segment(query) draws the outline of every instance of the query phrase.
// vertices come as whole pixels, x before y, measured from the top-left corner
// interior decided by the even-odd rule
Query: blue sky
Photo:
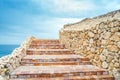
[[[0,44],[20,44],[26,37],[30,36],[34,36],[38,38],[54,39],[59,38],[59,31],[63,26],[64,24],[73,23],[79,21],[84,18],[89,17],[93,17],[98,15],[103,14],[107,12],[112,11],[119,9],[120,9],[120,0],[0,0]]]

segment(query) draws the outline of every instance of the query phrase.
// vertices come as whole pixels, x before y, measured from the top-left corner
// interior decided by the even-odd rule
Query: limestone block
[[[115,63],[115,62],[114,58],[111,62],[114,63]]]
[[[80,45],[84,44],[83,43],[83,39],[80,39],[79,42]]]
[[[109,39],[111,35],[111,32],[106,32],[105,34],[104,32],[103,38],[105,39]]]
[[[10,62],[6,64],[9,70],[9,72],[12,72],[13,70],[13,66],[12,68],[13,63],[12,65]]]
[[[99,52],[97,53],[101,54],[103,52],[104,48],[98,48],[98,49]]]
[[[91,48],[90,50],[91,52],[95,52],[95,48]]]
[[[118,31],[119,30],[117,26],[116,28],[111,28],[111,32],[113,33]]]
[[[12,66],[14,70],[16,68],[16,64],[14,64]]]
[[[100,60],[103,61],[107,60],[106,59],[106,56],[105,56],[101,54],[100,56]]]
[[[118,48],[120,48],[120,41],[118,42],[117,43]]]
[[[102,40],[102,44],[105,45],[106,45],[106,40]]]
[[[93,39],[89,39],[91,40],[88,42],[92,44],[93,43]]]
[[[98,31],[98,34],[101,34],[103,32],[100,28]]]
[[[110,22],[108,26],[111,28],[115,27],[114,26],[113,22]]]
[[[115,45],[108,45],[107,48],[107,50],[117,52],[119,51],[119,48]]]
[[[105,54],[103,55],[108,56],[108,50],[107,49],[103,49],[102,54]]]
[[[72,44],[72,47],[75,48],[79,48],[79,47],[78,43],[74,41]]]
[[[112,72],[115,78],[115,80],[119,80],[120,78],[120,71],[119,73],[120,70],[116,69],[113,69]]]
[[[95,34],[94,39],[96,39],[94,40],[99,39],[100,35],[99,34]]]
[[[106,39],[106,45],[113,45],[115,43],[113,41],[108,39],[107,41]]]
[[[120,24],[118,20],[114,20],[116,21],[113,21],[113,24],[115,27],[119,25]]]
[[[120,37],[119,33],[116,33],[110,37],[110,40],[116,41],[120,41]]]
[[[104,29],[108,29],[108,25],[106,23],[104,26]]]
[[[106,69],[108,68],[108,63],[104,61],[102,64],[102,67]]]
[[[90,54],[87,56],[89,59],[93,59],[94,58],[94,54],[90,53],[92,54]]]
[[[114,67],[114,63],[110,62],[109,67],[109,69],[113,69]]]
[[[98,67],[101,67],[102,66],[102,62],[99,60],[97,60],[96,63]]]
[[[117,69],[119,67],[120,69],[120,63],[116,62],[114,65]]]
[[[105,25],[105,23],[103,22],[101,22],[98,27],[100,28],[98,29],[103,29]]]
[[[89,45],[87,48],[88,52],[90,49]]]
[[[99,55],[95,55],[95,60],[99,61],[97,60],[99,60]]]
[[[94,37],[94,33],[92,32],[88,32],[88,36],[90,37]]]
[[[83,41],[83,45],[87,45],[89,44],[85,41]]]
[[[116,59],[120,59],[120,55],[118,53],[114,53],[114,58]]]
[[[108,63],[111,62],[114,57],[115,56],[108,55],[106,60]]]
[[[97,33],[97,30],[95,29],[92,31],[95,33]]]
[[[84,39],[86,35],[85,33],[81,33],[80,36],[81,39]]]
[[[101,41],[99,40],[97,40],[96,43],[97,46],[101,46]]]

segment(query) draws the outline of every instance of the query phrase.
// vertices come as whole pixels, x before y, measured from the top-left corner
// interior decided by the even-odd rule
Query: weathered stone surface
[[[106,45],[113,45],[114,43],[114,42],[108,39],[107,41],[106,39]]]
[[[119,80],[120,78],[120,71],[119,73],[120,70],[116,69],[113,69],[112,72],[115,78],[115,80]]]
[[[92,32],[88,32],[88,36],[90,37],[94,37],[94,33]]]
[[[111,28],[115,27],[114,26],[113,22],[112,22],[107,25]]]
[[[104,39],[109,39],[111,35],[111,32],[106,32],[103,36]]]
[[[108,45],[107,48],[110,52],[111,51],[118,52],[119,50],[119,48],[115,45]]]
[[[116,26],[116,28],[111,28],[111,32],[113,33],[118,31],[119,30]]]
[[[95,54],[90,54],[87,56],[89,59],[93,59],[94,55]]]
[[[104,21],[103,23],[102,21],[99,25],[99,29],[103,29],[105,25]]]
[[[99,60],[97,60],[96,63],[98,67],[101,67],[102,66],[102,62]]]
[[[87,45],[89,44],[85,41],[83,41],[83,45]]]
[[[77,37],[79,40],[82,39],[79,44],[79,41],[78,44],[79,45],[81,46],[80,50],[78,50],[78,53],[83,53],[84,56],[85,54],[85,56],[90,58],[92,63],[93,64],[97,66],[102,67],[109,70],[111,73],[112,74],[118,75],[118,74],[113,72],[112,70],[114,69],[118,69],[118,62],[120,65],[120,20],[118,19],[120,16],[120,14],[118,18],[118,16],[114,18],[111,18],[114,16],[107,18],[109,17],[101,17],[101,19],[97,18],[95,20],[86,23],[85,21],[84,25],[83,23],[81,24],[80,22],[80,26],[78,26],[73,24],[71,24],[75,26],[71,28],[78,29],[74,32],[78,32],[80,33],[76,35],[79,37]],[[67,37],[68,36],[65,36],[61,34],[59,35],[61,36],[60,40],[66,44],[68,42],[62,39],[66,38],[69,40]],[[66,34],[65,30],[63,33],[64,34]],[[72,30],[68,32],[70,32],[74,31],[71,29]],[[83,25],[85,26],[83,28],[82,24]],[[87,30],[84,28],[87,27]],[[87,41],[86,43],[83,41]],[[70,26],[66,27],[69,28],[69,27]],[[98,55],[99,57],[99,58],[97,57]],[[82,38],[80,37],[83,36]],[[77,24],[79,24],[78,22]],[[79,30],[80,28],[80,32]],[[74,34],[73,32],[72,34]],[[84,37],[83,35],[84,33]],[[84,42],[84,46],[83,44]],[[74,49],[73,47],[72,49]]]
[[[115,34],[111,36],[110,40],[116,41],[120,41],[120,37],[119,33],[115,33]]]
[[[87,47],[88,52],[90,49],[90,47]]]
[[[95,49],[93,48],[90,49],[91,52],[95,52]]]
[[[83,39],[85,38],[86,34],[85,33],[81,33],[81,34],[80,38]]]
[[[109,69],[113,69],[114,67],[114,63],[110,62],[109,67]]]
[[[96,43],[97,46],[101,46],[101,41],[99,40],[97,40]]]
[[[74,41],[70,47],[79,48],[79,47],[78,43]]]
[[[90,43],[92,44],[93,43],[93,39],[90,39]]]
[[[106,45],[106,40],[102,40],[102,44],[105,45]]]
[[[107,49],[103,49],[102,54],[104,54],[106,57],[108,54],[108,50]]]
[[[120,64],[116,62],[114,65],[116,68],[120,67]]]
[[[118,42],[117,43],[118,48],[120,48],[120,41]]]
[[[111,62],[114,57],[115,56],[108,55],[106,60],[109,64]]]
[[[97,54],[95,57],[95,60],[99,61],[97,60],[99,60],[99,56]]]
[[[103,61],[107,60],[106,59],[106,56],[105,56],[101,54],[100,56],[100,60]]]
[[[103,69],[104,68],[108,68],[108,63],[104,61],[102,64]]]
[[[26,53],[26,50],[29,46],[32,40],[36,38],[33,37],[30,37],[28,38],[23,42],[19,48],[14,49],[12,53],[10,55],[4,56],[1,58],[0,59],[0,65],[1,63],[0,67],[1,65],[0,70],[0,74],[3,74],[3,70],[5,64],[8,68],[7,68],[9,72],[11,72],[17,67],[20,65],[20,60],[21,62],[22,57],[24,57]],[[7,80],[5,78],[0,75],[0,80]],[[1,67],[2,67],[2,68],[1,69]]]
[[[81,45],[82,45],[84,40],[82,39],[80,39],[78,43]]]

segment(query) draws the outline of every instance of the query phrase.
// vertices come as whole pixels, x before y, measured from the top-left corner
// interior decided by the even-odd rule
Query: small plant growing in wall
[[[10,75],[8,67],[5,65],[2,67],[2,73],[1,73],[5,80],[9,80]]]

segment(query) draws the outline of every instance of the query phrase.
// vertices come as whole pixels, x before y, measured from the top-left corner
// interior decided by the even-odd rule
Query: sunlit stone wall
[[[61,29],[59,34],[61,43],[64,44],[65,44],[66,48],[68,48],[74,50],[76,54],[82,55],[89,58],[93,65],[95,65],[103,68],[109,70],[109,73],[115,76],[116,78],[116,80],[119,78],[120,80],[120,20],[116,19],[112,19],[114,20],[108,20],[98,23],[96,23],[93,27],[92,25],[86,28],[79,29],[83,25],[79,25],[79,28],[78,28],[76,24],[71,26],[72,25],[65,25],[63,29]],[[83,23],[86,24],[88,23]]]

